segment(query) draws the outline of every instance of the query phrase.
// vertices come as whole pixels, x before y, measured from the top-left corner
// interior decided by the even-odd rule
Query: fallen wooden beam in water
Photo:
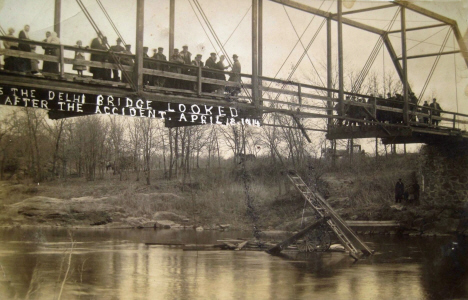
[[[267,250],[267,253],[274,255],[278,254],[283,250],[285,249],[291,244],[305,235],[310,231],[315,228],[316,228],[325,222],[330,218],[328,217],[324,217],[317,220],[302,230],[283,241],[282,242]]]

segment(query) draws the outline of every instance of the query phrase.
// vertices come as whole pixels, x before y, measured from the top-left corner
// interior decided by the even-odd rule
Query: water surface
[[[0,229],[0,299],[59,299],[117,299],[439,299],[468,298],[468,279],[464,241],[458,241],[458,247],[452,252],[454,238],[431,238],[376,236],[363,238],[376,252],[372,258],[355,262],[344,253],[317,253],[307,254],[290,252],[280,256],[271,256],[263,252],[243,251],[184,251],[174,247],[148,246],[144,243],[194,243],[204,244],[215,243],[217,239],[249,237],[249,233],[182,230],[123,230],[81,229],[73,230],[71,236],[66,229]],[[72,250],[71,237],[74,242]]]

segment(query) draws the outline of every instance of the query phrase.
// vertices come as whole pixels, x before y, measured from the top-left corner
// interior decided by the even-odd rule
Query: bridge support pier
[[[421,158],[421,174],[422,182],[420,182],[422,199],[426,202],[432,203],[438,205],[446,205],[450,206],[463,205],[468,205],[468,155],[467,150],[468,146],[468,142],[458,142],[460,143],[426,145],[420,150]]]

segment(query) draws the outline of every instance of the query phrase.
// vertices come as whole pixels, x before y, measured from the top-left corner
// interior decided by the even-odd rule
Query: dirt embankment
[[[422,194],[419,205],[410,200],[398,205],[394,203],[393,185],[395,180],[387,174],[378,175],[372,174],[358,176],[334,174],[328,174],[322,177],[322,183],[319,189],[326,195],[329,202],[344,219],[351,220],[382,221],[392,220],[400,222],[400,233],[426,236],[448,234],[468,234],[468,202],[462,203],[452,203],[430,202],[426,201]],[[409,177],[406,182],[410,182]]]
[[[298,230],[302,222],[306,222],[314,215],[301,197],[292,187],[281,196],[277,196],[273,188],[257,183],[251,184],[250,191],[254,206],[255,225],[246,207],[244,187],[240,184],[233,182],[224,185],[206,186],[202,184],[195,189],[183,189],[178,181],[160,181],[148,186],[130,181],[106,180],[91,182],[76,179],[65,182],[54,182],[37,185],[14,184],[10,182],[0,182],[0,226],[15,226],[22,225],[75,227],[94,226],[114,228],[137,227],[151,227],[155,226],[163,228],[202,227],[206,229],[225,229],[224,224],[231,224],[231,228],[251,230],[253,224],[263,230]],[[393,178],[390,176],[370,174],[360,175],[331,173],[323,175],[315,187],[345,220],[364,220],[375,221],[394,220],[400,222],[403,232],[414,234],[466,233],[468,225],[468,207],[463,205],[426,203],[423,198],[418,206],[412,204],[394,205],[393,194]]]
[[[114,228],[127,227],[159,227],[166,228],[170,227],[187,226],[191,221],[182,214],[173,212],[168,212],[163,209],[172,207],[171,203],[182,201],[181,196],[171,192],[162,192],[139,186],[112,188],[113,184],[101,182],[84,187],[78,183],[68,183],[64,186],[56,183],[49,183],[38,185],[14,184],[10,182],[0,182],[0,226],[20,226],[24,225],[43,226],[83,227],[98,226]],[[71,193],[78,197],[70,197]]]

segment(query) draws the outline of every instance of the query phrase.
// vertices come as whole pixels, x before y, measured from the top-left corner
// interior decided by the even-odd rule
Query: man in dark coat
[[[224,72],[230,66],[225,66],[224,64],[225,56],[223,55],[221,55],[219,60],[216,64],[216,68],[219,70]],[[216,79],[224,81],[226,81],[226,75],[222,73],[215,73]],[[224,94],[225,89],[225,85],[217,85],[217,89],[218,93],[223,94]]]
[[[93,72],[93,79],[104,79],[105,75],[104,69],[103,68],[95,67],[90,67],[89,69],[92,74]],[[97,37],[92,40],[90,47],[92,49],[99,50],[103,50],[104,47],[100,38],[98,37]],[[102,54],[98,53],[92,53],[90,57],[91,62],[92,61],[99,62],[103,62],[105,59]]]
[[[167,61],[167,59],[165,55],[163,53],[163,47],[158,47],[157,54],[156,52],[153,56],[153,58],[161,61]],[[154,79],[154,85],[161,87],[164,87],[165,85],[165,78],[160,76],[155,76]],[[157,63],[155,64],[156,70],[165,71],[167,70],[167,65],[165,65],[161,63]]]
[[[184,62],[184,65],[191,65],[191,54],[188,50],[188,46],[184,44],[182,52],[181,50],[180,52],[180,56]],[[181,88],[184,89],[190,90],[192,86],[192,82],[188,81],[182,81],[181,84]],[[188,68],[184,67],[183,69],[182,67],[182,74],[190,75],[191,70]]]
[[[421,112],[424,114],[430,115],[430,107],[427,101],[424,101],[423,107]],[[428,124],[429,122],[429,116],[424,116],[423,119],[423,123]]]
[[[204,67],[204,64],[202,60],[202,56],[201,54],[197,54],[191,64],[196,67],[191,68],[191,75],[196,76],[198,76],[198,67]],[[197,91],[198,84],[197,82],[193,82],[193,90]],[[203,91],[203,86],[202,89]]]
[[[420,186],[416,180],[413,185],[414,204],[415,205],[419,205],[420,191]]]
[[[110,49],[111,51],[115,53],[124,52],[125,50],[126,49],[122,46],[122,42],[121,38],[118,38],[116,41],[116,45],[111,46]],[[112,80],[118,82],[120,81],[119,72],[119,70],[117,69],[113,69],[112,72]],[[110,62],[119,64],[117,63],[121,62],[121,61],[120,57],[116,56],[116,60],[111,57]]]
[[[18,65],[17,70],[21,72],[30,72],[31,70],[31,60],[27,58],[17,58],[16,60]],[[29,37],[30,26],[29,25],[25,25],[23,31],[22,29],[19,33],[19,39],[27,40],[31,39]],[[31,52],[31,48],[30,44],[24,43],[19,43],[18,45],[18,49],[25,52]]]
[[[215,69],[217,69],[216,60],[216,53],[212,52],[214,53],[210,53],[210,57],[206,60],[205,65],[206,68]],[[203,87],[203,91],[206,92],[212,92],[216,90],[216,85],[212,84],[204,84]],[[216,73],[208,71],[206,71],[202,73],[204,77],[216,79]]]
[[[441,107],[439,104],[438,102],[437,104],[436,98],[433,98],[433,102],[430,105],[431,111],[431,115],[436,117],[440,117],[441,115],[442,108]],[[432,118],[432,124],[436,126],[439,124],[440,120]]]
[[[194,65],[198,67],[199,66],[203,67],[204,65],[204,63],[200,60],[202,59],[202,55],[201,54],[197,54],[195,58],[192,62],[192,65]]]
[[[151,67],[151,62],[145,58],[149,58],[148,52],[149,48],[147,47],[143,47],[143,68],[148,69],[152,68]],[[147,85],[150,84],[151,76],[147,74],[143,74],[143,85]]]
[[[241,81],[241,74],[240,76],[241,70],[241,65],[236,54],[234,54],[233,57],[233,64],[231,72],[232,72],[228,81],[238,83],[238,87],[228,87],[227,91],[232,95],[230,96],[236,96],[240,93],[241,89],[240,87]]]
[[[189,65],[191,64],[191,54],[188,50],[188,46],[184,44],[183,49],[180,53],[180,55],[184,61],[184,64]]]
[[[121,59],[121,61],[122,65],[131,66],[135,65],[134,64],[133,59],[130,57],[125,57]],[[128,75],[126,77],[123,73],[122,76],[122,82],[127,83],[128,83],[128,81],[127,77],[129,77],[131,80],[134,73],[126,71],[124,72]],[[126,46],[125,44],[125,50],[122,52],[126,54],[132,55],[131,49],[131,45],[127,44]]]
[[[401,203],[404,195],[404,185],[401,178],[397,181],[397,182],[395,186],[395,202],[397,203]]]
[[[179,50],[175,48],[171,57],[170,58],[170,62],[174,63],[175,64],[183,65],[184,61],[180,55]],[[169,85],[171,88],[180,89],[181,87],[182,80],[174,78],[174,79],[169,80],[170,84]],[[171,65],[170,67],[170,71],[176,73],[181,74],[182,72],[182,67],[180,67],[176,65]]]

